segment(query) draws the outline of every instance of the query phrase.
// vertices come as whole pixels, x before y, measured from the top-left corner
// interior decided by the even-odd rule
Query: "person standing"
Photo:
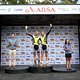
[[[69,40],[67,39],[66,38],[64,48],[66,60],[66,66],[67,70],[71,70],[71,60],[72,54],[71,56],[72,50],[71,45]]]
[[[25,29],[26,27],[26,34],[32,37],[32,41],[34,46],[33,56],[34,54],[34,67],[38,66],[37,65],[37,61],[36,63],[37,59],[37,54],[38,56],[38,65],[40,62],[40,57],[39,44],[39,38],[40,40],[38,31],[35,31],[33,35],[29,33],[28,33],[27,29],[28,27],[26,25]]]
[[[12,32],[11,37],[8,41],[7,47],[9,48],[9,68],[14,68],[15,70],[16,66],[15,68],[16,64],[16,49],[18,46],[17,39],[15,38],[15,34],[13,33]],[[13,56],[13,60],[12,58]],[[12,64],[12,62],[13,62],[13,63]]]
[[[48,49],[47,38],[48,36],[51,31],[52,27],[52,24],[50,24],[50,28],[48,32],[45,34],[45,32],[43,32],[41,33],[41,37],[40,38],[42,47],[41,48],[41,63],[40,61],[41,65],[42,66],[43,66],[44,54],[46,58],[46,66],[48,66],[48,54],[47,47]]]

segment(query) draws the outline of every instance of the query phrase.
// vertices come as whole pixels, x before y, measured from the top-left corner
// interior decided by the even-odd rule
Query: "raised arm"
[[[33,35],[29,33],[28,34],[27,27],[28,29],[27,25],[25,28],[26,30],[26,34],[32,37],[33,39]]]
[[[50,28],[48,32],[46,34],[46,38],[48,36],[51,31],[52,27],[52,24],[50,24]]]
[[[25,33],[33,38],[33,35],[27,32]]]

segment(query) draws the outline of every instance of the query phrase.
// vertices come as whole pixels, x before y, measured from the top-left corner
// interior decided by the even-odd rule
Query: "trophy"
[[[28,28],[28,26],[25,26],[26,31]]]
[[[52,24],[50,24],[50,27],[52,27]]]

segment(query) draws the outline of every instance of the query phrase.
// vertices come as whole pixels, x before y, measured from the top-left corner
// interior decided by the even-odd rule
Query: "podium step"
[[[44,67],[35,67],[31,66],[28,68],[28,72],[33,73],[51,73],[53,70],[52,71],[53,67],[54,66]]]
[[[64,73],[70,73],[78,71],[74,68],[70,69],[72,70],[68,70],[65,68],[53,68],[53,72]]]
[[[17,69],[5,68],[5,73],[13,74],[17,74],[26,73],[29,67],[28,66],[26,67],[22,67],[18,66],[18,67],[15,68]]]

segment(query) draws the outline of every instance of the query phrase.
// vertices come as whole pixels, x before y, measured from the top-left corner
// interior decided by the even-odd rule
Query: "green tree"
[[[14,4],[12,5],[17,4],[29,4],[24,0],[1,0],[0,2],[3,4]]]
[[[58,1],[56,0],[44,0],[43,2],[37,1],[36,0],[36,4],[54,4]]]
[[[62,0],[62,3],[60,4],[76,4],[78,0]]]
[[[17,4],[76,4],[78,0],[61,0],[62,2],[61,3],[57,3],[58,0],[45,0],[41,2],[39,0],[35,0],[31,1],[33,0],[28,0],[28,2],[25,1],[27,0],[0,0],[0,3],[3,4],[14,4],[12,5]]]

